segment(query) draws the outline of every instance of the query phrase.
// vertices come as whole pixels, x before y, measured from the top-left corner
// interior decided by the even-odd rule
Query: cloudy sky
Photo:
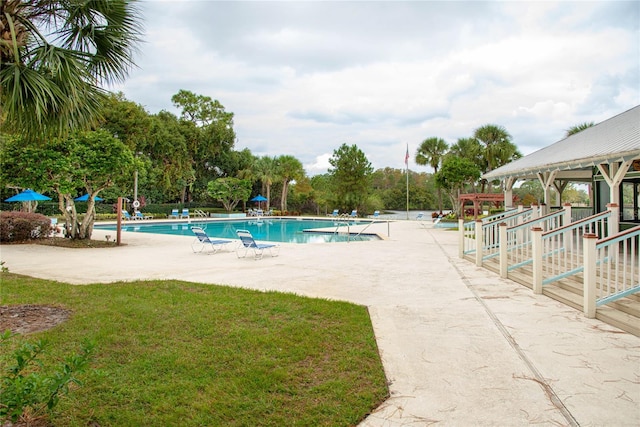
[[[238,149],[249,148],[255,156],[291,154],[301,160],[309,174],[325,173],[331,153],[343,143],[358,145],[375,167],[403,168],[408,144],[411,170],[428,171],[412,161],[419,143],[428,137],[441,137],[451,144],[459,138],[471,136],[475,128],[489,123],[504,126],[524,155],[561,139],[568,127],[586,122],[599,122],[640,104],[640,2],[607,1],[603,2],[355,1],[271,1],[147,0],[139,5],[145,22],[145,42],[137,58],[138,67],[124,85],[111,89],[122,90],[128,99],[144,106],[152,114],[164,109],[178,114],[170,98],[182,88],[218,100],[234,117]]]

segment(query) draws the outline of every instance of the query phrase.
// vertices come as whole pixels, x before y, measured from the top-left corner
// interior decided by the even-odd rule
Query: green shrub
[[[5,242],[34,240],[48,237],[51,226],[51,219],[41,214],[16,211],[3,212],[0,212],[0,241]]]
[[[74,374],[85,369],[89,362],[94,348],[92,343],[87,342],[82,345],[80,353],[65,359],[57,368],[48,374],[41,371],[43,365],[38,358],[45,350],[47,343],[41,340],[35,343],[23,342],[13,354],[14,364],[7,361],[3,361],[4,370],[0,379],[0,421],[9,420],[14,423],[27,413],[31,417],[38,417],[51,410],[58,404],[61,395],[66,395],[69,391],[69,384],[82,385]],[[0,345],[4,346],[8,340],[17,335],[7,332],[0,334]]]

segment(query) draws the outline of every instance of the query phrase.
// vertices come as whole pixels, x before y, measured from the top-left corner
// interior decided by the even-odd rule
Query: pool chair
[[[177,209],[172,209],[171,213],[168,217],[170,218],[179,219],[179,210]]]
[[[425,214],[422,212],[420,212],[416,217],[416,221],[418,221],[420,225],[424,228],[426,227],[426,223],[425,222],[427,218]]]
[[[124,210],[122,212],[123,219],[126,220],[134,220],[138,218],[133,217],[128,211]]]
[[[151,215],[144,215],[142,212],[138,211],[134,211],[135,219],[143,220],[144,219],[153,219],[153,216]]]
[[[236,254],[239,259],[241,257],[240,251],[244,248],[244,253],[242,257],[246,257],[248,251],[253,250],[255,260],[262,259],[265,250],[268,250],[272,257],[278,256],[280,247],[280,244],[270,243],[260,243],[255,241],[251,233],[247,230],[235,230],[242,243],[236,248]]]
[[[348,214],[344,214],[345,217],[352,218],[356,218],[357,216],[357,210],[355,209],[353,210],[352,210],[351,214],[347,215]]]
[[[208,253],[214,254],[222,249],[226,245],[233,242],[232,240],[218,239],[213,239],[209,237],[201,227],[191,227],[192,232],[196,235],[196,239],[192,243],[191,247],[194,253],[201,252],[206,248],[210,247],[211,249]]]
[[[375,219],[379,218],[380,214],[381,213],[377,210],[375,211],[374,212],[372,217]]]
[[[181,219],[185,218],[188,219],[190,218],[189,214],[189,210],[188,208],[184,208],[183,210],[182,208],[182,214],[181,212],[180,217]]]
[[[334,209],[332,213],[331,214],[327,214],[327,216],[337,218],[339,215],[339,209]]]

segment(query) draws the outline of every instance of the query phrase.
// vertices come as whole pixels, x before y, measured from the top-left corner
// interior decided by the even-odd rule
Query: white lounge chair
[[[170,213],[169,218],[179,219],[179,210],[177,209],[172,209],[171,214]]]
[[[332,213],[331,214],[327,214],[327,216],[337,218],[339,215],[339,209],[334,209]]]
[[[191,246],[194,253],[203,251],[205,247],[211,247],[211,251],[208,253],[215,253],[219,251],[226,245],[233,242],[232,240],[218,239],[211,239],[201,227],[191,227],[192,232],[196,235],[196,239],[194,241]]]
[[[183,210],[182,208],[182,213],[180,214],[180,218],[183,219],[185,218],[188,219],[190,218],[189,211],[189,209],[188,208],[184,208]]]
[[[140,220],[145,219],[153,219],[153,216],[151,215],[145,215],[141,212],[139,211],[135,211],[134,214],[135,214],[135,218]]]
[[[255,241],[251,233],[247,230],[235,230],[241,242],[236,249],[236,254],[239,259],[240,257],[240,250],[244,249],[244,253],[241,257],[246,257],[248,251],[253,250],[255,259],[262,259],[265,250],[268,250],[272,257],[278,256],[280,247],[280,245],[273,243],[260,243]]]

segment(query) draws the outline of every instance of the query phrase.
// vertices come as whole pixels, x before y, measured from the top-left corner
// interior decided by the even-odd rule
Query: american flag
[[[408,145],[407,143],[407,148],[405,158],[405,163],[408,167],[409,154]]]

